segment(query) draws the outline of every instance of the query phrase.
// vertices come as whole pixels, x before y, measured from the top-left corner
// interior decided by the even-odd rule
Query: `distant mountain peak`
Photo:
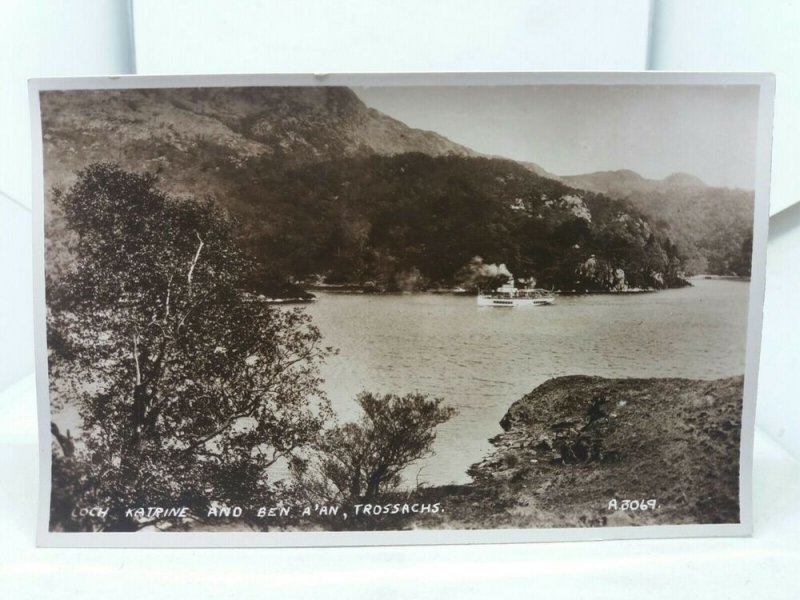
[[[628,169],[618,169],[620,170],[603,171],[595,172],[594,175],[600,175],[605,174],[623,179],[629,179],[642,180],[645,178],[638,173],[632,170]]]
[[[671,191],[684,190],[709,187],[701,179],[694,175],[682,172],[675,172],[661,179],[649,179],[630,169],[622,169],[609,171],[600,171],[578,175],[564,176],[559,179],[574,187],[598,193],[602,193],[617,197],[627,197],[632,194],[636,194],[654,191]]]
[[[698,177],[694,175],[682,172],[675,172],[662,179],[661,183],[669,186],[676,187],[690,188],[697,187],[707,187],[705,182]]]

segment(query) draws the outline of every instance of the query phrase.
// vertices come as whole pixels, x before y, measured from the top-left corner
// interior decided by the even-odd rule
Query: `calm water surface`
[[[323,334],[325,343],[339,349],[339,355],[329,358],[323,369],[326,390],[341,421],[355,420],[359,414],[354,398],[361,390],[402,394],[415,391],[441,397],[459,410],[457,417],[439,427],[434,456],[412,467],[405,477],[434,485],[470,481],[465,471],[472,464],[481,460],[491,448],[488,439],[501,432],[499,421],[513,402],[551,377],[573,374],[597,375],[608,377],[683,377],[709,379],[743,374],[748,285],[744,282],[697,279],[693,287],[648,294],[573,296],[561,296],[553,306],[504,309],[476,306],[475,298],[426,294],[389,296],[318,294],[319,301],[305,308]]]

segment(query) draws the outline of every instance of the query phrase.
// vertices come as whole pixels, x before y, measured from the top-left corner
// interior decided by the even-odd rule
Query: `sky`
[[[675,172],[690,173],[710,185],[750,189],[754,188],[758,102],[758,88],[754,86],[705,86],[685,85],[657,86],[539,85],[535,86],[436,87],[391,87],[357,88],[353,89],[366,104],[415,128],[431,130],[481,153],[534,162],[556,175],[570,175],[609,170],[630,169],[648,178],[659,179]]]

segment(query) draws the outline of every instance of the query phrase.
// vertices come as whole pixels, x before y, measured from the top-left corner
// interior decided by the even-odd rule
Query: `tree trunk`
[[[374,500],[378,495],[379,487],[388,470],[388,466],[381,464],[373,472],[369,478],[365,495],[365,500]]]

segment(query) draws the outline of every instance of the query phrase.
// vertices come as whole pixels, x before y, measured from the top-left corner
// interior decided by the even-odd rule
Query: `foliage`
[[[390,291],[461,285],[464,270],[477,255],[488,263],[505,263],[517,278],[535,278],[540,286],[562,289],[610,289],[600,281],[588,281],[581,275],[581,264],[594,257],[624,271],[628,287],[663,288],[679,281],[682,262],[670,240],[630,204],[593,193],[577,191],[557,181],[540,177],[513,161],[457,156],[434,157],[412,153],[385,157],[347,158],[298,166],[286,166],[270,157],[254,158],[236,170],[220,170],[220,185],[231,190],[231,210],[242,217],[241,242],[251,253],[289,277],[312,280],[322,277],[329,283],[360,285],[374,283],[377,289]]]
[[[456,410],[442,404],[442,399],[431,399],[426,395],[414,393],[403,396],[391,395],[382,396],[364,392],[356,399],[364,413],[358,422],[345,424],[329,430],[323,438],[315,455],[310,461],[294,463],[294,469],[305,492],[315,493],[321,501],[371,502],[395,490],[401,484],[401,473],[408,466],[431,453],[436,427],[450,419]]]
[[[268,475],[271,466],[313,440],[329,415],[328,403],[321,391],[318,364],[328,350],[320,347],[320,334],[301,311],[274,310],[246,288],[255,267],[234,242],[233,224],[210,199],[174,199],[157,190],[154,176],[130,174],[111,164],[95,164],[80,172],[76,183],[66,193],[56,192],[54,198],[76,240],[71,250],[74,260],[67,272],[48,282],[48,339],[53,396],[77,405],[83,432],[76,438],[74,456],[53,460],[62,474],[81,473],[75,502],[110,507],[112,517],[96,526],[114,530],[134,530],[158,522],[122,517],[128,507],[189,507],[191,518],[202,520],[209,502],[246,507],[277,493]]]
[[[660,230],[670,235],[687,263],[687,271],[694,273],[706,273],[722,275],[749,275],[750,256],[743,261],[739,258],[741,249],[747,238],[752,236],[753,204],[753,193],[745,190],[703,187],[680,190],[651,191],[631,195],[629,200],[647,214]]]

